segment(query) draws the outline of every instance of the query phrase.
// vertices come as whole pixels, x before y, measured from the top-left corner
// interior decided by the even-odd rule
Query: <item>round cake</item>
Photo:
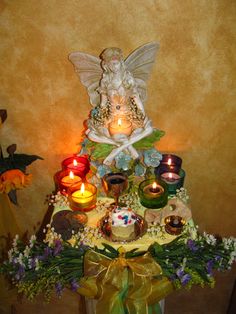
[[[131,235],[135,230],[136,215],[135,214],[130,208],[126,207],[122,207],[116,206],[111,213],[111,230],[113,235],[118,238],[124,240],[129,239]]]

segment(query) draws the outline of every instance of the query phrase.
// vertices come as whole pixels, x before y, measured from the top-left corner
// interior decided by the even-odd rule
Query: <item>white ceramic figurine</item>
[[[132,145],[141,139],[151,134],[153,130],[151,122],[145,114],[144,105],[146,98],[146,82],[154,62],[157,51],[159,47],[157,43],[150,43],[140,47],[134,51],[124,60],[121,49],[117,48],[107,48],[101,53],[100,58],[81,52],[74,52],[69,55],[69,59],[73,63],[82,83],[87,89],[93,109],[87,122],[87,129],[86,134],[91,141],[110,144],[117,146],[104,160],[104,164],[110,165],[114,159],[121,151],[126,150],[134,160],[139,157],[137,152]]]

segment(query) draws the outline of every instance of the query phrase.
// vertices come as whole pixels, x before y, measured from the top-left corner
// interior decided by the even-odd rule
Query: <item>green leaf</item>
[[[118,251],[111,246],[105,243],[102,243],[102,244],[106,250],[110,251],[111,253],[117,256],[119,255]]]
[[[92,153],[91,158],[94,160],[103,159],[107,157],[111,152],[113,150],[114,146],[110,144],[98,143],[95,147],[95,148]]]
[[[157,256],[159,253],[163,252],[163,247],[159,244],[156,242],[155,242],[148,248],[150,249],[148,249],[153,256]]]
[[[162,136],[164,136],[165,132],[161,130],[155,129],[154,129],[153,133],[149,136],[145,138],[144,138],[137,142],[133,144],[134,148],[143,150],[144,149],[152,148],[153,147],[155,142],[159,141]]]

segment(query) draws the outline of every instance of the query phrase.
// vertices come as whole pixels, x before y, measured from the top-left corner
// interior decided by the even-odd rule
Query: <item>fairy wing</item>
[[[75,67],[75,71],[79,77],[81,82],[87,89],[90,99],[90,103],[94,106],[98,105],[100,100],[100,96],[97,90],[99,86],[99,83],[102,77],[102,72],[103,72],[100,64],[101,60],[98,58],[92,55],[80,52],[73,52],[69,55],[69,59]]]
[[[146,82],[148,79],[152,68],[155,61],[156,55],[159,48],[159,44],[156,42],[152,43],[149,43],[142,46],[133,51],[130,55],[126,58],[125,63],[127,70],[130,71],[134,78],[136,82],[140,96],[142,101],[146,101]]]

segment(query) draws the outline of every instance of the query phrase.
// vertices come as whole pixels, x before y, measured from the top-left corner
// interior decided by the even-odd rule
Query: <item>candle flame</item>
[[[120,117],[118,120],[118,126],[120,127],[122,124],[122,119]]]
[[[171,158],[169,158],[167,163],[170,167],[171,163]]]
[[[157,188],[157,183],[155,181],[152,185],[152,188],[155,189]]]
[[[70,179],[74,179],[74,174],[71,170],[69,174]]]
[[[173,178],[173,174],[171,173],[170,172],[168,176],[171,180]]]
[[[73,165],[76,166],[79,164],[77,162],[74,158],[73,163]]]
[[[82,183],[80,191],[82,195],[83,195],[85,191],[85,187],[84,183]]]

